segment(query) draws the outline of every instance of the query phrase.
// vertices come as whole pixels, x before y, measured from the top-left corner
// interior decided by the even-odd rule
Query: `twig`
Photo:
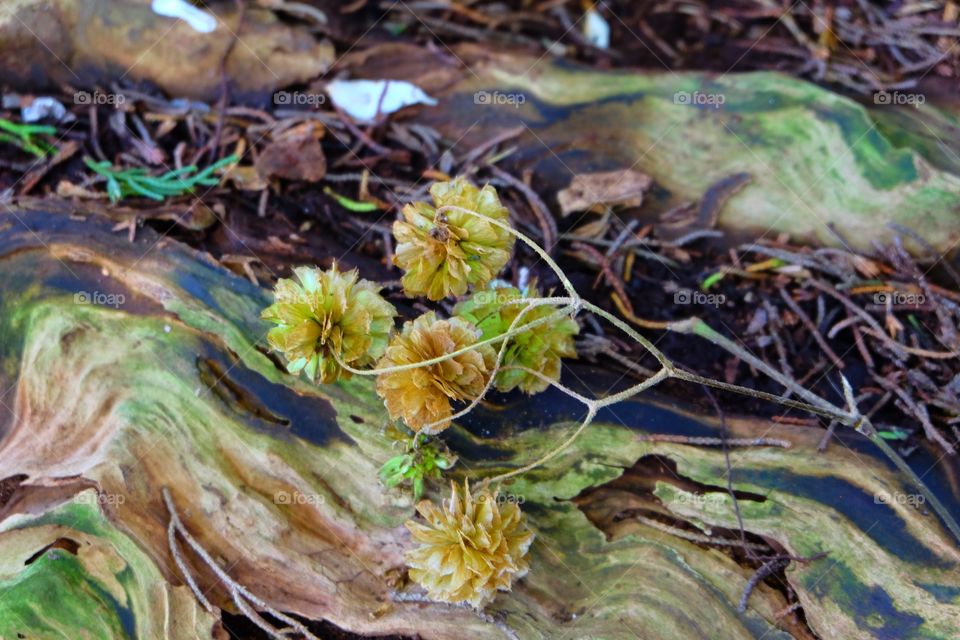
[[[761,437],[755,438],[727,438],[686,436],[669,434],[645,434],[637,436],[638,441],[675,443],[696,446],[722,446],[725,442],[728,446],[745,447],[777,447],[787,449],[792,448],[792,442],[782,439]]]
[[[555,220],[547,207],[537,193],[522,181],[495,166],[491,165],[490,169],[497,177],[524,194],[539,223],[544,240],[544,244],[548,253],[552,251],[558,235],[558,229]]]
[[[789,565],[790,560],[778,557],[768,561],[761,566],[751,577],[746,584],[737,609],[739,613],[745,613],[748,601],[752,592],[761,581],[773,574]]]
[[[667,524],[653,518],[646,517],[641,514],[634,513],[629,516],[645,525],[667,534],[673,535],[680,538],[703,544],[728,547],[737,546],[742,544],[752,551],[765,551],[769,552],[769,546],[762,544],[748,542],[744,542],[709,536],[704,534],[700,534]]]
[[[827,448],[829,441],[833,437],[836,427],[839,423],[835,420],[831,420],[823,436],[819,442],[817,448],[817,452],[823,453]]]
[[[780,294],[786,304],[800,320],[808,330],[821,348],[827,355],[836,368],[841,369],[845,366],[843,362],[830,347],[820,332],[809,317],[783,288],[780,288]]]
[[[883,377],[873,374],[873,378],[880,386],[896,395],[912,415],[918,419],[923,427],[928,438],[937,443],[950,455],[955,455],[956,452],[954,448],[940,433],[933,425],[930,419],[929,414],[925,406],[914,402],[906,392],[898,385]]]
[[[729,453],[729,448],[727,440],[728,433],[725,414],[719,404],[714,395],[705,385],[702,389],[711,402],[720,420],[721,432],[721,439],[726,469],[726,487],[731,500],[734,511],[738,524],[742,547],[746,555],[752,559],[754,557],[746,539],[746,533],[741,512],[736,494],[733,487],[733,471]]]
[[[211,605],[199,590],[183,559],[179,555],[174,534],[178,532],[188,546],[202,559],[204,563],[223,583],[228,589],[234,603],[255,624],[273,638],[280,640],[289,640],[288,635],[292,629],[304,636],[308,640],[320,640],[310,632],[302,623],[272,607],[231,578],[185,528],[177,512],[169,491],[165,486],[161,490],[170,518],[168,529],[168,539],[177,564],[194,593],[209,612]],[[261,617],[251,605],[255,606],[261,611],[265,611],[275,618],[287,624],[291,629],[277,629]]]
[[[471,150],[465,157],[463,163],[466,170],[486,153],[498,145],[506,141],[521,135],[525,131],[525,126],[519,126],[512,129],[509,129],[497,135],[476,147]]]

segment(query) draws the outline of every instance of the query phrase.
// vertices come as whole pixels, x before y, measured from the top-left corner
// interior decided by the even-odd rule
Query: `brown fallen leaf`
[[[615,205],[633,207],[640,206],[643,200],[643,193],[651,184],[651,178],[644,173],[630,169],[591,173],[576,175],[568,186],[557,194],[562,216],[566,216],[576,211],[584,211],[592,209],[597,205]]]
[[[279,178],[315,182],[323,178],[326,172],[326,160],[319,142],[323,135],[323,128],[318,123],[308,122],[290,129],[269,143],[259,156],[255,163],[256,171],[262,179]]]
[[[246,166],[234,165],[227,170],[224,174],[224,182],[232,184],[235,188],[245,191],[262,191],[268,187],[268,180],[262,176],[254,166]]]

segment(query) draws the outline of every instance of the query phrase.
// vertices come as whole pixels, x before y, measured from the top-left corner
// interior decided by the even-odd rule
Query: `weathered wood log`
[[[784,232],[817,245],[846,245],[866,251],[898,234],[918,254],[928,250],[887,223],[908,227],[940,251],[951,252],[960,238],[960,168],[957,163],[960,141],[956,105],[943,109],[928,104],[890,109],[870,108],[808,82],[771,72],[716,74],[619,70],[606,72],[536,57],[466,45],[432,52],[409,45],[386,45],[350,54],[346,62],[357,76],[404,79],[418,84],[440,99],[438,106],[419,110],[416,121],[436,127],[461,149],[471,149],[514,129],[520,132],[506,143],[517,148],[503,161],[533,175],[533,185],[550,205],[576,174],[627,169],[643,171],[656,180],[648,213],[657,214],[683,203],[697,203],[712,186],[734,174],[749,173],[752,181],[730,198],[719,212],[718,225],[745,239]]]
[[[314,36],[307,24],[291,25],[268,8],[251,3],[240,13],[236,3],[213,3],[202,8],[215,23],[212,32],[199,31],[184,20],[156,14],[149,0],[117,0],[108,4],[92,0],[18,0],[0,5],[0,81],[32,91],[48,87],[68,85],[77,88],[108,87],[122,79],[154,85],[174,96],[216,101],[227,84],[237,98],[271,92],[280,87],[309,80],[327,71],[335,59],[333,45]],[[116,97],[89,99],[87,104],[117,104]]]
[[[404,581],[402,552],[410,543],[402,522],[413,514],[410,496],[380,487],[375,472],[392,451],[381,430],[388,419],[367,378],[316,388],[283,372],[265,353],[260,312],[269,294],[175,242],[144,232],[131,244],[96,217],[81,221],[29,210],[0,214],[0,445],[0,637],[224,638],[218,611],[206,612],[193,597],[171,555],[162,489],[167,487],[185,526],[227,574],[278,610],[330,622],[360,634],[390,633],[429,638],[587,638],[953,638],[960,624],[959,553],[933,516],[902,498],[915,492],[854,435],[822,456],[815,453],[819,433],[792,426],[730,420],[731,436],[785,438],[793,446],[733,450],[734,481],[748,542],[769,551],[826,558],[796,565],[755,589],[743,614],[736,610],[753,570],[739,561],[740,534],[725,483],[725,458],[719,449],[639,440],[638,434],[717,435],[715,427],[680,410],[642,400],[607,409],[575,445],[552,463],[503,487],[504,494],[521,501],[536,533],[530,574],[479,616],[467,609],[397,597],[418,591]],[[556,443],[581,418],[581,409],[562,398],[539,397],[476,415],[477,428],[452,427],[448,440],[461,459],[452,476],[477,478],[527,462]],[[233,610],[228,593],[192,551],[180,548],[202,591],[215,606]],[[938,469],[926,478],[956,506]]]

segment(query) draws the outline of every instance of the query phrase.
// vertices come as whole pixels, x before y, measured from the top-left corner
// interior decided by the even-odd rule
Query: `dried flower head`
[[[452,494],[449,502],[439,507],[426,500],[419,503],[416,508],[426,522],[408,521],[406,525],[419,547],[406,553],[410,577],[425,588],[432,599],[452,603],[467,602],[478,609],[493,599],[497,590],[510,591],[513,581],[527,575],[528,563],[525,557],[534,538],[518,505],[512,501],[498,502],[497,495],[484,489],[473,497],[466,482],[462,489],[451,483]]]
[[[559,380],[561,371],[561,358],[576,358],[576,351],[573,338],[579,331],[579,326],[573,318],[566,316],[554,322],[549,322],[511,337],[495,381],[498,391],[509,391],[517,387],[529,394],[541,392],[549,386],[548,382],[523,370],[508,367],[517,366],[537,371],[554,380]],[[509,304],[527,297],[539,297],[536,287],[530,286],[530,296],[525,296],[516,288],[508,287],[479,291],[455,307],[455,314],[470,321],[481,330],[483,340],[504,334],[524,308],[524,304]],[[518,328],[553,314],[556,308],[544,305],[535,307],[526,313],[518,324]],[[500,348],[500,344],[494,344],[495,351]]]
[[[515,238],[505,229],[483,218],[508,223],[508,211],[501,203],[494,188],[488,185],[479,189],[462,177],[452,181],[435,183],[430,190],[434,206],[422,201],[403,207],[403,221],[394,222],[393,232],[397,242],[394,263],[405,271],[402,281],[407,296],[423,295],[435,301],[446,297],[464,295],[470,286],[484,287],[507,265]],[[482,214],[478,216],[456,210],[449,210],[438,214],[436,210],[449,204]]]
[[[452,413],[451,402],[476,398],[484,389],[495,361],[495,354],[489,345],[484,345],[438,363],[379,375],[377,379],[377,392],[382,397],[392,419],[401,417],[412,430],[436,433],[449,426]],[[401,333],[393,338],[377,368],[384,368],[427,361],[476,344],[480,332],[476,327],[461,318],[438,320],[432,311],[404,324]],[[436,422],[440,424],[424,428]]]
[[[350,375],[338,364],[337,359],[354,367],[370,366],[385,353],[397,310],[379,294],[380,286],[359,278],[357,270],[340,272],[335,263],[330,270],[322,271],[315,267],[300,267],[293,270],[297,279],[280,279],[275,288],[275,303],[263,311],[262,318],[278,325],[268,332],[267,339],[272,348],[284,354],[289,372],[296,374],[303,371],[311,381],[328,383]]]

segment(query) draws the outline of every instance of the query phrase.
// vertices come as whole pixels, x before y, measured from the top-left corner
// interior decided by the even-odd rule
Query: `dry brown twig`
[[[229,576],[187,530],[179,516],[168,488],[163,486],[162,495],[170,517],[168,528],[168,541],[171,553],[177,566],[183,574],[188,585],[198,600],[208,612],[213,612],[213,607],[199,587],[180,551],[176,538],[177,533],[216,576],[228,590],[232,600],[239,610],[268,635],[277,640],[288,640],[291,632],[300,633],[306,640],[320,640],[317,636],[311,633],[302,623],[272,607]],[[264,619],[257,611],[265,612],[289,626],[280,630]]]

